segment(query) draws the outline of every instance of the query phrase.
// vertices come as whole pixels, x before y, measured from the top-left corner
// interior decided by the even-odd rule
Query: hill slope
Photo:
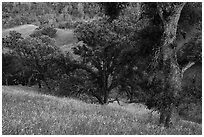
[[[93,135],[102,134],[202,134],[202,125],[190,122],[184,121],[179,121],[175,126],[168,129],[164,129],[164,128],[157,125],[158,116],[153,116],[153,118],[149,118],[149,115],[144,113],[137,113],[137,111],[128,111],[119,107],[116,108],[112,106],[104,106],[92,104],[87,104],[81,101],[76,100],[67,98],[60,98],[52,96],[37,93],[35,89],[26,87],[18,86],[2,86],[2,134],[44,134],[61,134],[95,134]]]
[[[76,42],[77,40],[75,36],[74,35],[74,31],[72,30],[65,30],[57,28],[56,30],[57,30],[56,34],[54,38],[55,39],[58,46],[68,45]]]
[[[30,24],[25,24],[27,25],[23,25],[15,27],[8,29],[6,29],[2,30],[2,37],[5,37],[9,35],[10,31],[15,31],[22,34],[22,37],[25,37],[23,38],[27,37],[34,32],[35,29],[39,27],[38,26]]]
[[[56,40],[57,46],[61,46],[70,44],[76,42],[76,38],[75,38],[73,30],[68,30],[58,29],[57,27],[57,31],[56,34],[54,38]],[[16,31],[22,34],[22,37],[27,37],[34,32],[35,29],[39,27],[38,26],[30,24],[25,24],[27,25],[23,25],[11,28],[10,29],[6,29],[2,30],[2,37],[4,37],[8,36],[10,31]]]

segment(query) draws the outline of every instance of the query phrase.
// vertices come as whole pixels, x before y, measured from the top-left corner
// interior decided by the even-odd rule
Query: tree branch
[[[196,63],[194,62],[189,62],[188,64],[183,67],[181,73],[182,71],[182,75],[183,75],[185,71],[193,65]]]
[[[101,96],[97,95],[94,91],[90,89],[89,91],[91,92],[92,96],[96,97],[98,100],[100,104],[104,104],[103,100],[102,100]]]
[[[157,9],[159,12],[158,13],[163,23],[165,23],[166,22],[163,16],[163,11],[161,6],[160,3],[157,3]]]
[[[74,64],[75,68],[78,69],[82,69],[86,71],[90,74],[92,75],[92,77],[99,79],[101,78],[97,75],[97,73],[92,70],[94,69],[92,69],[86,65],[80,64]]]

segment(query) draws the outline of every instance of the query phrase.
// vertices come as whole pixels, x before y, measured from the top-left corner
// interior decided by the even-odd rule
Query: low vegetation
[[[124,134],[128,135],[135,134],[139,134],[143,135],[154,134],[158,135],[161,134],[202,134],[202,125],[182,120],[178,121],[175,126],[173,126],[168,129],[157,125],[158,119],[158,115],[153,115],[153,117],[149,117],[149,111],[143,108],[143,114],[136,105],[133,105],[125,108],[131,107],[136,108],[135,111],[131,111],[120,106],[116,107],[113,105],[107,105],[103,106],[94,104],[88,104],[81,101],[69,98],[60,98],[48,95],[38,93],[38,92],[35,88],[31,88],[19,86],[3,86],[2,89],[3,94],[2,97],[3,101],[2,114],[2,135],[22,135],[26,134],[35,135],[58,135],[69,134],[73,135],[76,134],[91,135]]]

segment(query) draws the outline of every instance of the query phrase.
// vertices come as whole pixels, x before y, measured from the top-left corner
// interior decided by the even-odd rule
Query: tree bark
[[[49,85],[46,80],[47,79],[42,80],[44,81],[46,85],[49,90],[51,89]],[[38,86],[41,86],[41,84],[40,80],[39,83],[40,85]]]
[[[176,48],[172,47],[174,41],[176,37],[178,23],[180,16],[182,10],[185,4],[186,3],[171,3],[171,5],[170,5],[163,3],[158,3],[157,6],[163,25],[163,35],[161,41],[161,48],[162,62],[163,60],[162,67],[162,71],[164,72],[165,80],[165,89],[167,89],[164,94],[166,99],[162,100],[162,104],[164,104],[161,109],[160,114],[160,124],[164,124],[165,127],[169,127],[170,121],[171,116],[172,118],[172,110],[174,110],[174,102],[176,98],[179,91],[181,91],[181,83],[182,79],[181,70],[177,61],[177,57],[176,54],[175,49]],[[167,12],[168,16],[166,14]]]
[[[39,88],[41,88],[41,80],[45,83],[46,87],[50,90],[51,89],[44,75],[45,74],[39,74],[40,76],[39,81],[38,79]]]
[[[40,90],[42,88],[41,84],[41,80],[38,80],[38,86]]]
[[[104,74],[103,78],[104,76],[103,81],[103,87],[104,99],[104,103],[105,105],[108,101],[109,95],[109,91],[107,85],[108,87],[108,80],[106,72],[104,72]]]
[[[8,78],[6,76],[6,84],[8,87]]]

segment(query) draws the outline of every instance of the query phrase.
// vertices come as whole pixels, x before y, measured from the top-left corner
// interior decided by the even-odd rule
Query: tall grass
[[[144,113],[130,112],[118,107],[116,108],[105,105],[104,106],[93,104],[87,104],[81,101],[68,98],[60,98],[52,96],[40,94],[30,91],[33,89],[27,88],[23,88],[9,87],[3,86],[2,91],[2,134],[7,135],[7,134],[18,135],[61,135],[66,134],[73,135],[77,134],[86,135],[106,135],[110,134],[114,135],[121,134],[140,134],[144,135],[151,134],[151,135],[158,134],[202,134],[202,126],[199,124],[192,123],[185,121],[180,121],[170,128],[166,129],[157,125],[158,117],[153,115],[153,118],[149,118],[149,115]]]

